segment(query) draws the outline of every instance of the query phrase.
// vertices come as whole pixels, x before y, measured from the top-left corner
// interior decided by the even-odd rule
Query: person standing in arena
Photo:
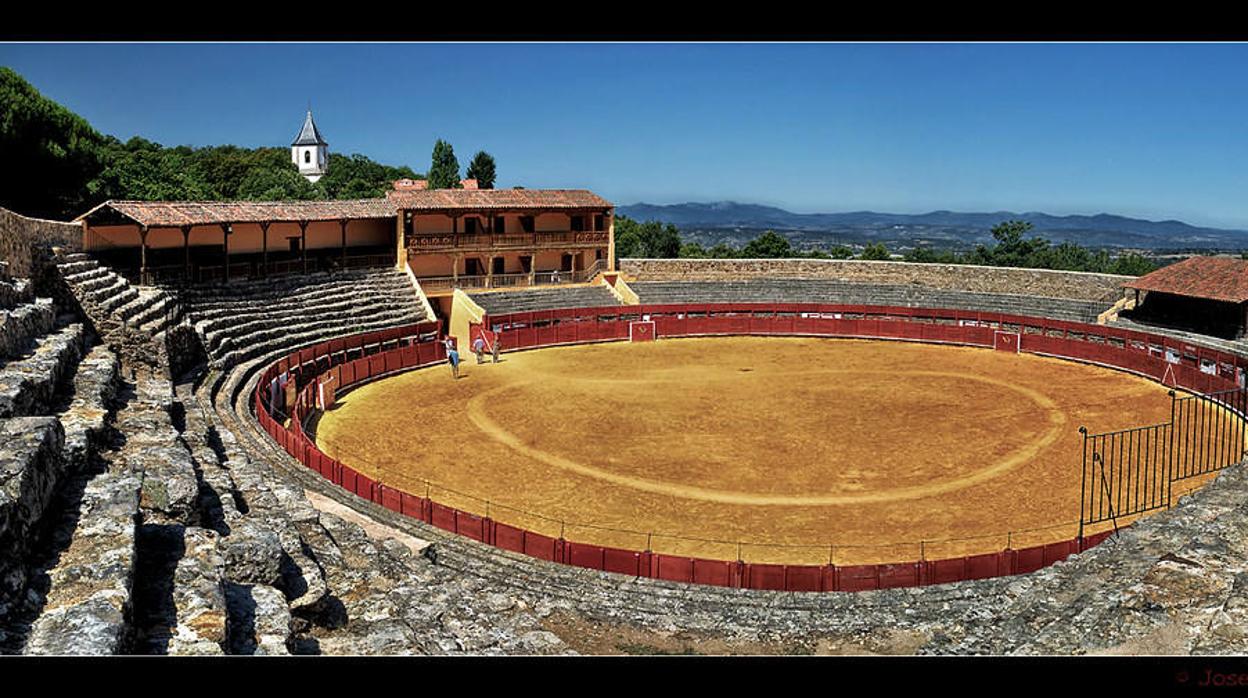
[[[460,358],[456,349],[451,345],[453,347],[447,350],[447,359],[452,369],[453,376],[454,380],[459,378],[459,369],[458,369]]]
[[[500,338],[496,331],[491,347],[492,361],[496,365],[499,361],[500,343]]]
[[[484,338],[480,335],[477,336],[472,345],[472,349],[476,356],[477,365],[484,363],[484,347],[485,343]]]

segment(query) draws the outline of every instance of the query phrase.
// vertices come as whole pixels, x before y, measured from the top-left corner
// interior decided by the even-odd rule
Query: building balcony
[[[482,275],[470,275],[427,277],[417,277],[422,289],[425,293],[451,291],[457,288],[467,290],[577,284],[590,282],[601,272],[606,270],[606,261],[598,260],[587,269],[572,271],[551,271]]]
[[[530,233],[476,233],[472,234],[447,232],[439,233],[412,233],[407,236],[408,248],[415,252],[454,250],[495,250],[518,249],[561,248],[582,246],[589,247],[600,247],[609,244],[608,231],[555,231]]]

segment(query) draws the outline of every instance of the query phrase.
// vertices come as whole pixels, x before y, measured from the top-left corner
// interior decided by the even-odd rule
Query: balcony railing
[[[408,243],[411,250],[426,251],[448,249],[520,249],[556,246],[602,246],[608,243],[608,231],[557,231],[553,232],[490,234],[476,233],[472,234],[432,233],[415,233],[408,236]]]
[[[598,260],[587,269],[574,271],[555,271],[485,275],[463,275],[456,277],[417,277],[422,289],[426,292],[443,291],[457,289],[507,288],[584,283],[591,281],[597,274],[606,268],[606,260]]]

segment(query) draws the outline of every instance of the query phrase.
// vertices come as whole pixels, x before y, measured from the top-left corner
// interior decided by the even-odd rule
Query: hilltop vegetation
[[[286,147],[246,148],[230,145],[194,148],[187,146],[166,147],[137,136],[124,142],[95,130],[86,120],[42,95],[13,70],[0,66],[0,153],[5,154],[0,172],[0,206],[34,217],[68,220],[107,199],[159,200],[236,200],[341,199],[382,197],[395,178],[424,178],[409,167],[382,165],[362,155],[329,154],[328,173],[313,185],[299,174]]]
[[[1137,276],[1156,270],[1158,264],[1135,252],[1112,257],[1104,250],[1092,250],[1068,241],[1055,245],[1041,237],[1023,237],[1033,229],[1030,222],[1013,220],[999,223],[990,230],[996,244],[989,246],[981,244],[970,252],[961,254],[950,250],[938,251],[922,248],[911,249],[902,257],[904,261],[1048,269],[1118,274]],[[825,250],[796,250],[785,236],[769,230],[756,237],[740,248],[721,243],[707,249],[695,242],[682,242],[680,231],[674,224],[651,221],[642,223],[618,214],[615,224],[617,258],[707,258],[728,259],[781,258],[848,259],[856,256],[851,248],[838,245]],[[894,258],[883,243],[870,243],[855,257],[865,260],[886,260]]]

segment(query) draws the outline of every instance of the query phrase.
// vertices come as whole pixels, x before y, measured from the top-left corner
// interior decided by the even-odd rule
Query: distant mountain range
[[[1109,214],[1057,216],[1040,212],[965,212],[937,211],[921,214],[898,214],[864,211],[837,213],[797,214],[776,207],[727,201],[723,202],[658,205],[643,203],[618,207],[618,212],[640,222],[654,220],[677,225],[688,238],[707,244],[744,242],[761,230],[770,229],[786,233],[795,243],[807,246],[826,244],[849,244],[884,241],[902,247],[920,244],[948,247],[968,247],[991,240],[990,227],[1007,220],[1021,220],[1033,223],[1033,233],[1058,243],[1070,240],[1086,246],[1158,250],[1248,248],[1248,231],[1198,227],[1176,220],[1152,221]]]

